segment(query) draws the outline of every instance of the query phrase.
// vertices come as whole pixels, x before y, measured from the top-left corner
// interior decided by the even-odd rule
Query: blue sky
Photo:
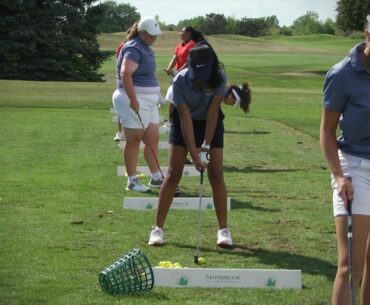
[[[294,20],[303,15],[308,11],[314,11],[318,13],[320,20],[326,20],[327,18],[336,19],[336,4],[337,0],[115,0],[119,3],[127,3],[137,8],[138,12],[143,16],[153,16],[158,15],[160,20],[166,24],[175,23],[183,19],[189,19],[198,16],[204,16],[209,13],[215,13],[224,14],[226,17],[230,16],[236,19],[240,19],[244,17],[251,18],[265,17],[269,16],[276,15],[279,21],[279,26],[291,26]]]

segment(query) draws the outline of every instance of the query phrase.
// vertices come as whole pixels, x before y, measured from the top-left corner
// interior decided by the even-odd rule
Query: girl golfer
[[[218,225],[217,238],[217,245],[223,247],[232,246],[232,239],[227,224],[227,193],[223,173],[223,135],[224,131],[223,122],[224,116],[220,108],[222,102],[227,92],[226,77],[221,68],[216,54],[209,44],[202,42],[190,51],[188,59],[188,67],[180,71],[175,77],[172,83],[174,108],[171,114],[172,123],[169,140],[170,148],[168,172],[162,185],[160,193],[155,227],[151,232],[148,244],[155,246],[164,244],[163,235],[164,223],[174,196],[176,188],[182,176],[186,154],[190,153],[196,167],[199,171],[203,171],[207,168],[209,181],[212,189]],[[201,158],[200,151],[209,153],[209,165],[205,158]]]

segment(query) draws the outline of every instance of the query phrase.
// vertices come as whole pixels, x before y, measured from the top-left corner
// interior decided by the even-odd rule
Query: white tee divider
[[[287,288],[296,289],[302,289],[301,270],[273,269],[242,269],[208,268],[171,268],[153,267],[154,279],[154,285],[160,287],[185,288],[201,287],[216,288],[272,288],[283,289]]]
[[[160,141],[158,144],[158,148],[161,150],[168,150],[169,148],[169,143],[165,141]],[[127,141],[120,141],[118,145],[119,145],[120,150],[123,150],[124,146],[125,148],[126,142]],[[142,149],[144,148],[144,144],[145,143],[141,142],[139,147]]]
[[[124,197],[123,200],[123,209],[148,210],[157,209],[158,205],[158,197]],[[197,210],[199,206],[199,197],[174,197],[170,208],[173,209],[193,210]],[[213,199],[212,197],[203,197],[202,200],[201,210],[215,210]],[[229,196],[227,199],[227,210],[230,210],[231,206],[231,199]]]
[[[185,166],[183,172],[183,176],[199,176],[199,171],[197,171],[194,165],[188,165],[190,166]],[[149,168],[146,166],[138,166],[137,169],[137,173],[150,176],[151,173],[150,172]],[[117,176],[122,176],[126,175],[126,171],[125,166],[117,166]],[[167,166],[163,166],[162,168],[161,166],[161,170],[164,176],[165,176],[168,170],[168,168]]]

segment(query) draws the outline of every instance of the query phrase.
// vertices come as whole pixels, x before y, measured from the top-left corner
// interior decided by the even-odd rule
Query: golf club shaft
[[[348,226],[347,237],[348,247],[349,267],[349,275],[350,295],[350,303],[351,305],[355,305],[356,303],[356,299],[354,291],[353,274],[353,263],[352,242],[352,201],[348,199],[347,203],[348,217]]]
[[[203,179],[204,171],[200,171],[200,180],[199,193],[199,197],[198,216],[197,230],[196,243],[196,256],[199,256],[200,238],[200,234],[201,218],[201,205],[203,193]]]
[[[164,176],[162,170],[161,170],[159,162],[157,158],[151,145],[150,144],[148,137],[147,139],[148,143],[151,150],[157,166],[158,166],[160,172],[162,177],[163,180],[164,178]],[[138,117],[142,126],[143,130],[145,130],[145,128],[140,115],[138,111],[137,113]]]

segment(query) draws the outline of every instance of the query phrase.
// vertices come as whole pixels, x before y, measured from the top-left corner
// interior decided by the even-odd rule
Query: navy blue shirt
[[[347,57],[333,67],[328,71],[324,85],[324,95],[323,106],[327,109],[333,112],[338,112],[342,113],[339,123],[341,134],[337,139],[338,147],[346,153],[363,158],[370,159],[370,75],[366,70],[361,55],[366,44],[359,44],[352,49]]]
[[[121,50],[116,63],[116,89],[122,89],[123,85],[121,79],[120,72],[123,59],[128,59],[138,64],[138,68],[134,73],[132,77],[134,86],[143,87],[158,87],[159,85],[158,81],[155,74],[156,70],[156,64],[154,52],[150,46],[146,45],[140,36],[138,36],[133,39],[126,42]]]
[[[173,91],[173,101],[175,105],[180,105],[186,103],[190,111],[192,119],[197,120],[205,120],[207,116],[208,110],[214,96],[220,96],[224,97],[227,91],[226,78],[225,73],[221,70],[219,70],[222,78],[222,81],[219,86],[214,89],[205,86],[201,89],[199,89],[193,85],[192,81],[189,76],[188,70],[189,69],[185,68],[178,73],[175,77],[173,81],[172,87]]]

